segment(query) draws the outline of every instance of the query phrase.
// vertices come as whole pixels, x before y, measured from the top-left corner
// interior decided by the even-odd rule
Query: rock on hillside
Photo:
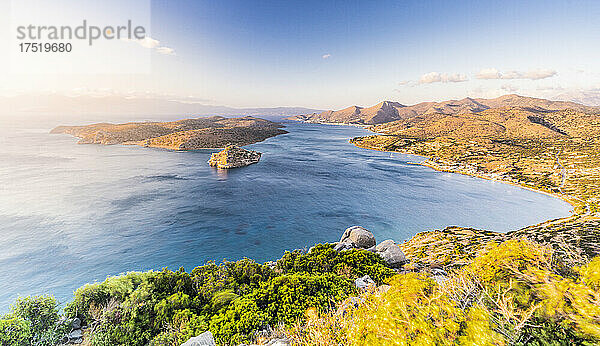
[[[261,156],[260,152],[246,150],[233,145],[225,147],[225,149],[217,153],[213,153],[210,158],[208,162],[210,166],[216,167],[222,169],[226,169],[242,167],[259,162]]]
[[[353,226],[346,229],[343,234],[341,238],[339,243],[349,243],[358,248],[369,248],[376,245],[376,241],[374,235],[366,229],[360,226]]]
[[[190,338],[187,342],[184,343],[180,346],[216,346],[216,345],[213,334],[209,331],[207,331],[195,337]]]
[[[406,258],[399,246],[393,240],[389,239],[377,244],[374,234],[361,226],[352,226],[345,230],[339,242],[333,244],[335,251],[344,251],[354,249],[364,249],[376,253],[392,268],[401,268],[406,262]],[[357,286],[362,287],[366,279],[362,278],[356,282]]]

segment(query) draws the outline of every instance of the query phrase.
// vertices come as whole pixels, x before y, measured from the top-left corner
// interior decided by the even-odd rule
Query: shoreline
[[[316,124],[325,125],[344,126],[349,126],[362,128],[367,129],[371,126],[373,126],[374,125],[359,124],[339,123],[331,122],[333,123],[325,122],[314,122],[302,120],[290,120],[290,121],[308,124]]]
[[[572,206],[574,208],[570,217],[556,219],[561,220],[577,216],[584,216],[586,215],[577,214],[575,209],[580,206],[588,209],[586,203],[575,197],[566,196],[549,191],[543,190],[506,180],[494,178],[479,174],[475,174],[458,170],[445,169],[439,166],[431,157],[417,154],[398,151],[392,151],[357,145],[356,143],[352,143],[350,138],[349,143],[356,147],[368,150],[373,150],[382,152],[397,153],[416,156],[425,159],[421,162],[407,162],[408,164],[421,166],[430,168],[440,172],[454,173],[506,184],[522,188],[549,196],[560,199]],[[310,124],[332,125],[343,126],[361,127],[377,135],[387,135],[369,130],[370,125],[364,125],[344,123],[311,122],[302,120],[293,120],[293,121]],[[576,202],[575,200],[581,201],[581,203]]]
[[[577,198],[570,197],[524,185],[507,180],[494,178],[479,174],[475,174],[458,170],[444,169],[431,160],[432,157],[399,151],[393,151],[385,150],[362,146],[350,142],[351,140],[348,141],[356,147],[367,150],[372,150],[381,152],[398,153],[406,155],[412,155],[424,158],[423,162],[407,162],[407,164],[427,167],[439,172],[453,173],[501,183],[514,186],[559,199],[567,203],[573,207],[573,209],[570,216],[555,219],[551,219],[541,222],[539,225],[552,222],[565,222],[575,218],[584,217],[589,214],[589,209],[586,203],[580,203],[576,202]],[[587,212],[582,214],[575,211],[579,207],[583,207]],[[523,227],[524,228],[530,227],[536,225],[531,225]]]
[[[475,173],[452,169],[446,169],[434,161],[428,156],[420,155],[399,151],[392,151],[357,145],[356,143],[352,143],[352,137],[348,142],[356,147],[368,150],[373,150],[382,152],[397,153],[417,156],[424,159],[422,162],[407,162],[408,164],[421,166],[430,168],[436,171],[441,172],[454,173],[501,183],[521,188],[555,198],[559,199],[567,203],[573,208],[570,212],[570,216],[547,220],[535,225],[527,225],[521,229],[539,225],[573,221],[580,218],[585,218],[591,214],[589,205],[584,201],[579,198],[572,196],[568,196],[549,191],[544,190],[503,179],[497,178]],[[314,122],[296,119],[292,120],[293,121],[308,124],[313,124],[358,127],[365,129],[376,135],[387,135],[370,130],[371,125],[367,125],[344,123]],[[584,210],[582,212],[577,212],[578,207]],[[459,165],[459,163],[454,164]]]

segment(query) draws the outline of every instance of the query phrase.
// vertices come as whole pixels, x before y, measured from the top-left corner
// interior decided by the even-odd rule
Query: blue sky
[[[208,103],[236,106],[303,106],[321,108],[338,108],[353,104],[370,105],[386,99],[407,103],[473,96],[493,97],[511,92],[544,97],[575,90],[591,90],[600,88],[600,20],[600,1],[282,1],[179,1],[152,1],[152,39],[173,50],[174,54],[153,53],[151,74],[144,75],[69,76],[37,83],[41,89],[60,91],[79,88],[110,90],[114,92],[145,92],[193,97]]]

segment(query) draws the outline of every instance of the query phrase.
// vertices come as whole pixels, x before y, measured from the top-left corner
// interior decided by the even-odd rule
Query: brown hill
[[[598,193],[600,189],[600,114],[588,113],[572,109],[548,110],[533,104],[531,106],[491,108],[478,112],[455,114],[423,114],[370,127],[374,131],[382,134],[355,138],[350,141],[359,147],[387,151],[397,151],[427,157],[425,164],[439,170],[454,172],[501,180],[559,194],[574,205],[578,213],[587,214],[600,212]],[[573,106],[565,103],[553,104],[549,102],[548,107]]]
[[[207,148],[222,148],[228,145],[236,145],[241,146],[259,142],[277,135],[287,133],[281,124],[254,117],[228,118],[217,116],[204,118],[188,119],[170,122],[137,122],[121,124],[114,124],[102,123],[84,126],[60,126],[50,131],[55,134],[63,133],[72,135],[80,138],[79,144],[102,144],[106,145],[121,144],[139,145],[150,147],[157,147],[175,150],[193,150]]]
[[[376,105],[368,108],[353,106],[337,111],[325,111],[321,113],[315,113],[304,115],[300,115],[288,118],[291,120],[303,121],[317,123],[334,123],[357,124],[378,124],[396,120],[401,118],[399,110],[404,108],[405,106],[396,102],[388,101],[384,101]]]
[[[528,107],[501,107],[487,109],[477,113],[441,114],[443,113],[423,114],[375,126],[371,129],[376,132],[400,135],[407,137],[423,138],[448,137],[465,139],[478,137],[513,138],[557,138],[574,134],[578,130],[562,120],[565,113],[557,111],[550,112]]]
[[[452,115],[468,113],[479,113],[488,109],[506,107],[516,107],[529,108],[533,111],[550,111],[570,109],[588,113],[600,113],[600,108],[581,105],[573,102],[554,101],[511,94],[492,99],[476,98],[478,99],[468,98],[438,102],[423,102],[409,107],[396,102],[385,101],[369,108],[364,108],[356,106],[337,111],[328,111],[297,116],[288,118],[292,120],[321,123],[339,123],[369,125],[383,124],[392,121],[400,120],[426,114],[439,114]]]

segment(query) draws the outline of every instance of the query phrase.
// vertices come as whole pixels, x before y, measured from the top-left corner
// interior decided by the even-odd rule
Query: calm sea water
[[[0,311],[5,311],[18,295],[51,293],[64,302],[71,298],[73,290],[86,283],[128,271],[184,267],[188,270],[209,260],[252,258],[258,261],[278,259],[285,250],[309,247],[315,243],[336,241],[347,226],[361,225],[373,231],[379,241],[389,238],[401,241],[421,231],[457,225],[504,231],[567,215],[572,208],[563,201],[541,194],[500,183],[440,172],[406,163],[420,158],[359,149],[348,143],[348,138],[369,133],[361,128],[293,123],[286,126],[289,133],[248,147],[264,153],[261,163],[227,172],[211,168],[206,163],[212,151],[178,152],[129,146],[76,145],[76,139],[65,135],[48,135],[49,126],[1,125],[0,133]]]

